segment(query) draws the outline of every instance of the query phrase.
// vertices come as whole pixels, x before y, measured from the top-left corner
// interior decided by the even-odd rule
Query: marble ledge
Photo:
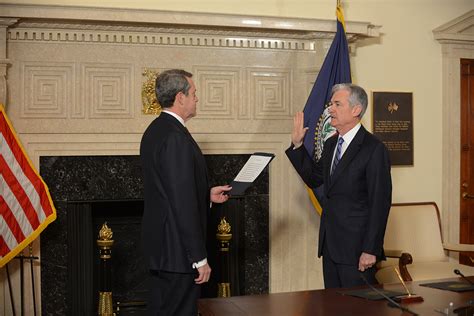
[[[109,22],[118,21],[129,23],[162,25],[193,26],[216,28],[221,27],[245,30],[267,30],[279,32],[309,33],[316,32],[335,33],[336,27],[334,20],[262,16],[254,16],[208,13],[167,11],[139,9],[71,6],[51,5],[31,5],[7,3],[0,3],[0,18],[16,18],[20,20],[27,20],[44,19],[49,20],[94,21]],[[346,21],[347,34],[356,37],[379,37],[379,26],[374,25],[369,22]]]

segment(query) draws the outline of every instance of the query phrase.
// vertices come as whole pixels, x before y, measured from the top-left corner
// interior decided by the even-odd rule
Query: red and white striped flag
[[[0,209],[1,213],[0,222],[0,269],[35,239],[48,225],[56,219],[56,211],[46,185],[28,158],[17,137],[11,124],[6,115],[4,108],[0,103]]]

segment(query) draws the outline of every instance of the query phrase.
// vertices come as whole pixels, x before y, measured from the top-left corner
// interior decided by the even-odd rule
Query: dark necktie
[[[336,152],[331,170],[331,175],[332,175],[336,168],[336,167],[340,160],[341,159],[342,145],[344,141],[345,140],[341,137],[339,137],[337,146],[336,151]]]

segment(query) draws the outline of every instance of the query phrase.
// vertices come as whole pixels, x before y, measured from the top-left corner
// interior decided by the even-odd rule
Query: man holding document
[[[174,69],[162,72],[157,77],[155,89],[158,101],[163,109],[162,113],[149,125],[142,138],[140,150],[143,171],[145,207],[142,224],[142,234],[146,263],[150,271],[150,295],[147,307],[149,315],[197,315],[197,300],[200,295],[200,285],[209,281],[211,270],[207,262],[206,241],[208,214],[210,210],[210,203],[224,203],[230,198],[225,193],[231,190],[231,186],[220,186],[209,188],[207,169],[204,157],[199,147],[185,126],[185,122],[196,115],[196,105],[198,101],[195,85],[189,72]]]
[[[361,272],[369,282],[375,284],[375,262],[384,259],[383,244],[386,225],[391,204],[391,194],[392,190],[389,155],[386,146],[362,126],[360,121],[367,108],[368,100],[366,92],[361,87],[350,84],[338,84],[333,87],[329,111],[331,118],[331,125],[337,129],[336,135],[328,139],[324,145],[321,158],[314,163],[302,144],[308,128],[303,125],[304,115],[301,111],[295,114],[291,146],[286,151],[287,156],[305,183],[312,189],[324,184],[324,191],[320,201],[323,209],[320,227],[318,256],[323,258],[323,274],[326,288],[352,287],[366,284],[361,277]]]

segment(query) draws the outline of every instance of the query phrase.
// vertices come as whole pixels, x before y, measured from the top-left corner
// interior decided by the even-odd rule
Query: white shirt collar
[[[354,138],[357,133],[361,127],[361,124],[359,123],[355,126],[345,134],[343,136],[339,136],[342,137],[344,140],[344,144],[346,148],[351,142]]]
[[[162,110],[162,112],[164,112],[174,117],[184,126],[185,126],[185,122],[184,122],[183,118],[182,118],[177,114],[168,110]]]
[[[361,127],[361,124],[359,123],[355,126],[345,134],[342,136],[338,136],[344,139],[344,141],[341,148],[341,158],[350,144]],[[335,147],[334,154],[335,156],[336,149]]]

